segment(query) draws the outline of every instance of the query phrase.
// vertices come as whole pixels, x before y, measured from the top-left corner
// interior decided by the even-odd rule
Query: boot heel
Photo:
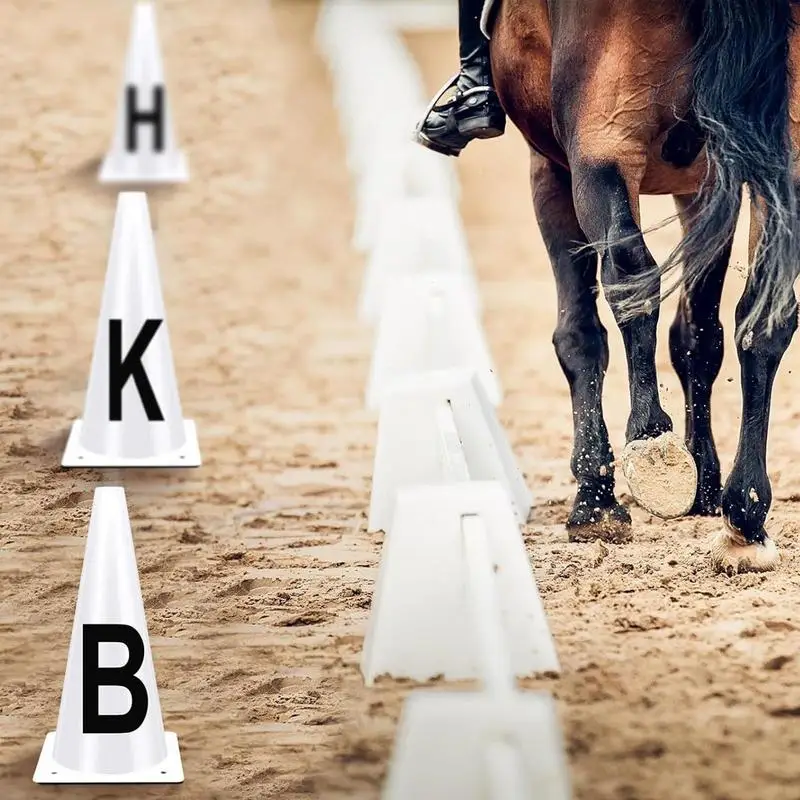
[[[504,135],[506,124],[506,114],[502,111],[494,110],[490,110],[486,113],[457,121],[457,126],[459,133],[466,137],[482,139],[494,138]]]

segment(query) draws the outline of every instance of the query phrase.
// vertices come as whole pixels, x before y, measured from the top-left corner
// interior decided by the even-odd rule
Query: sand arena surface
[[[349,247],[354,214],[327,74],[310,46],[316,6],[300,0],[238,0],[228,13],[217,0],[161,0],[159,24],[179,140],[190,157],[191,184],[151,194],[168,318],[185,414],[197,420],[205,465],[198,471],[153,472],[64,471],[58,466],[70,422],[82,409],[116,198],[94,181],[97,164],[109,143],[129,18],[128,4],[85,0],[8,0],[0,5],[0,29],[4,30],[0,237],[3,280],[0,355],[0,792],[7,800],[50,798],[378,798],[406,686],[389,681],[367,691],[357,665],[382,541],[364,532],[376,421],[362,409],[371,339],[354,315],[363,262]],[[501,140],[474,144],[460,160],[464,214],[484,295],[486,330],[507,395],[500,414],[536,498],[525,536],[565,670],[561,679],[527,681],[559,697],[578,800],[725,799],[796,800],[800,795],[800,730],[798,500],[798,343],[793,344],[776,385],[769,468],[776,500],[769,527],[786,557],[777,573],[720,578],[711,573],[705,541],[720,522],[690,519],[663,522],[634,507],[634,543],[622,546],[568,545],[563,527],[575,488],[568,470],[572,427],[568,392],[550,344],[556,309],[554,287],[529,200],[525,146],[513,130]],[[122,481],[127,488],[165,725],[179,735],[187,781],[179,787],[37,787],[30,781],[45,733],[55,726],[93,488]],[[714,418],[724,471],[730,467],[739,431],[738,367],[729,334],[741,277],[732,271],[723,308],[729,349],[715,393]],[[614,448],[621,453],[628,403],[622,342],[605,308],[612,350],[605,405]],[[409,38],[433,91],[452,70],[456,52],[454,34],[423,34]],[[663,402],[682,430],[682,397],[666,351],[673,302],[662,317],[660,358]],[[675,239],[673,228],[648,237],[658,258]],[[671,212],[669,200],[647,200],[645,222]]]

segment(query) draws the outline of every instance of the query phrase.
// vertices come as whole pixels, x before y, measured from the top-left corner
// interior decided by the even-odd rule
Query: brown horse
[[[797,84],[791,78],[791,63],[800,43],[794,33],[797,0],[496,0],[491,27],[492,68],[501,102],[530,145],[534,206],[556,277],[559,315],[553,342],[571,391],[575,427],[572,468],[579,490],[567,525],[572,540],[602,537],[619,540],[630,537],[630,516],[614,495],[614,460],[603,415],[601,394],[608,357],[607,337],[597,313],[598,254],[602,286],[624,338],[632,404],[626,432],[627,443],[651,442],[673,427],[659,400],[655,361],[656,331],[660,298],[675,288],[680,291],[677,315],[670,330],[670,354],[686,395],[686,448],[696,464],[696,492],[691,514],[723,515],[725,526],[711,545],[713,563],[726,572],[773,569],[780,555],[763,528],[773,498],[765,464],[772,383],[797,326],[797,306],[793,286],[800,267],[800,244],[792,141],[800,142],[800,130],[789,112],[798,108]],[[718,309],[744,186],[751,199],[750,272],[736,312],[736,338],[743,392],[741,433],[733,468],[723,489],[710,418],[711,389],[721,367],[724,343]],[[681,244],[665,264],[657,266],[645,243],[638,219],[641,194],[673,194],[684,233]],[[663,463],[663,481],[670,480],[670,464]]]

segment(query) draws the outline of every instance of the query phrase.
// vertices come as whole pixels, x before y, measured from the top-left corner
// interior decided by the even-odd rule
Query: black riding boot
[[[416,140],[421,144],[444,155],[457,156],[470,140],[499,137],[505,132],[506,117],[493,86],[491,71],[489,43],[480,29],[480,19],[484,0],[459,0],[460,71],[439,92],[416,129]]]

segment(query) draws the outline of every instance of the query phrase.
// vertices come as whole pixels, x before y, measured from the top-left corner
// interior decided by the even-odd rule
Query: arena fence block
[[[502,401],[502,391],[480,320],[471,302],[471,296],[460,275],[427,275],[395,279],[390,285],[389,295],[382,311],[376,333],[365,398],[369,410],[379,410],[386,396],[396,386],[405,384],[408,380],[431,372],[454,369],[468,370],[477,374],[491,403],[496,406]]]
[[[452,201],[443,197],[419,196],[387,201],[382,210],[380,221],[375,232],[375,241],[368,257],[359,300],[359,316],[366,324],[378,323],[387,301],[397,302],[392,283],[395,279],[418,275],[453,274],[459,276],[468,292],[470,305],[477,311],[480,307],[480,295],[462,221]]]
[[[450,414],[472,479],[482,481],[498,481],[507,493],[518,523],[526,522],[533,500],[509,442],[479,377],[470,370],[452,369],[417,375],[395,388],[384,397],[379,416],[368,524],[368,530],[390,532],[399,488],[416,485],[449,483],[454,480],[445,463],[442,424],[445,410]]]

